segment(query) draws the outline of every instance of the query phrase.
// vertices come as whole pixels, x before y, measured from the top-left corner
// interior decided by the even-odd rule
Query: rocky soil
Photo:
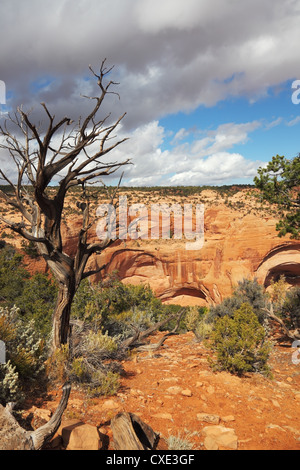
[[[283,345],[274,347],[270,363],[274,379],[265,378],[257,373],[240,378],[225,372],[216,373],[211,370],[207,361],[210,352],[201,344],[195,342],[192,332],[169,338],[161,349],[155,353],[146,352],[133,354],[129,360],[122,363],[126,374],[122,379],[122,386],[117,396],[94,399],[88,399],[78,391],[73,389],[61,428],[50,448],[86,449],[95,448],[114,449],[110,421],[120,410],[134,413],[161,435],[167,448],[202,450],[230,449],[245,450],[300,450],[300,365],[293,364],[292,355],[295,350]],[[59,401],[60,393],[50,392],[47,399],[40,403],[38,409],[29,403],[25,415],[31,417],[36,426],[47,420]],[[162,333],[157,333],[151,340],[156,343]]]

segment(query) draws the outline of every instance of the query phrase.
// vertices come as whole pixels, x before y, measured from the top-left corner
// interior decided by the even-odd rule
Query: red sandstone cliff
[[[107,263],[106,274],[117,271],[123,282],[133,284],[148,283],[159,298],[166,302],[184,305],[205,305],[212,302],[218,303],[225,297],[231,294],[233,286],[241,279],[258,277],[259,282],[267,286],[272,278],[278,278],[282,273],[292,285],[300,285],[300,242],[292,241],[289,237],[278,238],[275,226],[277,219],[257,207],[255,201],[247,198],[245,192],[238,193],[226,201],[212,191],[205,191],[200,194],[205,207],[204,222],[204,245],[202,249],[189,251],[186,248],[186,240],[136,240],[118,241],[101,255],[96,255],[89,261],[93,269]],[[66,251],[71,252],[75,249],[81,220],[74,218],[67,219],[63,227],[63,235],[66,240]],[[29,261],[31,271],[45,269],[43,262]],[[91,239],[96,239],[95,226],[91,231]],[[195,203],[200,200],[188,200]],[[94,282],[100,279],[94,276]]]

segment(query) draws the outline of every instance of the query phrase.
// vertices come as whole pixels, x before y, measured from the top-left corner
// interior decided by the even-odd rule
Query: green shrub
[[[207,312],[207,308],[205,307],[198,307],[194,306],[188,308],[184,317],[184,321],[187,331],[191,331],[195,332],[199,324],[203,319]]]
[[[140,285],[136,286],[128,285],[123,284],[114,274],[106,281],[94,286],[90,285],[88,281],[83,281],[80,286],[75,296],[72,307],[72,317],[88,323],[93,328],[97,331],[100,328],[108,332],[109,336],[122,335],[123,339],[133,334],[132,324],[142,330],[147,328],[156,322],[176,312],[181,307],[169,305],[163,305],[161,301],[157,299],[149,286]]]
[[[87,388],[87,392],[88,396],[92,398],[102,396],[111,396],[115,395],[118,391],[120,386],[120,378],[119,374],[115,372],[109,371],[106,374],[100,371],[98,371],[93,374],[92,379],[92,383]]]
[[[0,249],[0,301],[2,306],[11,308],[16,304],[20,310],[21,316],[27,321],[34,320],[36,329],[45,337],[49,335],[52,325],[52,317],[57,295],[57,287],[47,275],[38,273],[30,277],[29,273],[25,268],[22,255],[16,252],[15,248],[6,244]]]
[[[24,396],[24,390],[29,383],[39,380],[44,369],[45,350],[44,343],[42,339],[37,332],[33,321],[25,322],[19,314],[19,310],[14,306],[12,309],[0,307],[0,340],[5,341],[6,349],[7,363],[0,366],[0,400],[4,402],[7,401],[21,401]]]
[[[259,372],[267,374],[270,372],[267,362],[271,351],[271,347],[270,343],[266,341],[266,334],[264,328],[260,324],[257,317],[254,313],[252,308],[249,304],[245,303],[234,313],[233,317],[225,316],[217,320],[210,338],[211,340],[211,347],[216,355],[216,361],[211,360],[211,364],[214,369],[228,371],[234,374],[241,375],[248,372]]]
[[[24,401],[24,395],[21,389],[19,381],[19,375],[16,371],[16,369],[8,359],[8,363],[0,365],[0,403],[5,404],[9,402],[13,402],[16,403]]]
[[[263,324],[266,314],[264,310],[268,297],[263,288],[256,280],[249,280],[245,279],[238,282],[238,284],[235,288],[231,297],[227,298],[219,305],[210,308],[208,316],[208,320],[213,322],[216,319],[225,316],[232,317],[235,311],[241,307],[244,302],[250,304],[260,323]]]
[[[119,348],[118,339],[110,337],[107,333],[97,332],[87,330],[83,325],[78,333],[74,328],[74,333],[72,337],[73,347],[66,345],[55,351],[53,355],[47,360],[47,374],[50,381],[55,384],[69,381],[78,386],[90,396],[94,397],[102,395],[111,395],[115,394],[119,387],[119,382],[120,376],[118,372],[111,369],[110,361],[124,358],[123,353]]]
[[[295,329],[300,329],[300,287],[295,287],[287,292],[285,300],[282,307],[282,316],[288,328]]]
[[[52,318],[57,296],[57,288],[53,281],[46,275],[41,273],[37,273],[29,279],[25,281],[21,295],[16,301],[22,315],[27,321],[34,320],[35,326],[44,337],[48,337],[52,328]]]
[[[18,253],[15,250],[12,246],[5,244],[0,250],[0,299],[2,304],[11,308],[16,303],[16,299],[18,299],[22,293],[26,281],[29,277],[29,274],[26,270],[23,264],[23,257]]]
[[[206,319],[207,318],[203,318],[197,325],[194,331],[194,333],[198,341],[202,341],[207,340],[210,336],[212,332],[213,328],[212,324],[208,323]]]

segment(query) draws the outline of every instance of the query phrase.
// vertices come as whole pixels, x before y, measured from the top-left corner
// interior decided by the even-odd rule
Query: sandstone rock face
[[[300,241],[291,241],[289,237],[278,238],[276,227],[277,219],[253,208],[253,202],[248,202],[244,192],[239,192],[230,199],[233,205],[224,204],[213,191],[208,191],[207,204],[204,204],[204,246],[199,250],[187,250],[187,240],[163,239],[116,240],[113,246],[100,255],[96,255],[90,260],[89,267],[95,269],[105,264],[107,268],[105,274],[117,271],[123,282],[129,284],[142,284],[150,285],[156,295],[164,302],[184,305],[198,305],[202,306],[219,303],[226,297],[231,295],[233,287],[244,278],[252,279],[256,277],[260,283],[267,287],[272,279],[278,279],[282,273],[291,285],[300,285]],[[77,217],[66,221],[63,227],[63,236],[66,241],[66,253],[72,253],[76,249],[81,222]],[[95,225],[90,232],[90,242],[97,241]],[[93,277],[94,282],[99,282],[100,274]],[[167,200],[161,202],[173,203]],[[200,194],[205,195],[205,191]]]
[[[116,241],[115,245],[93,261],[95,267],[108,263],[107,274],[117,270],[124,283],[132,284],[147,283],[159,298],[166,303],[176,303],[182,305],[206,305],[220,302],[232,293],[233,287],[244,278],[251,279],[257,278],[259,282],[267,287],[272,278],[277,279],[283,273],[291,285],[300,285],[300,242],[291,241],[289,237],[278,238],[276,227],[277,220],[268,215],[262,215],[258,212],[251,212],[251,207],[238,210],[214,201],[205,206],[204,219],[204,247],[199,250],[187,250],[186,240],[146,240]]]
[[[261,218],[254,214],[247,214],[242,217],[236,212],[223,205],[210,207],[205,211],[205,240],[203,248],[197,251],[187,251],[184,240],[158,240],[142,241],[116,242],[114,247],[106,251],[99,259],[95,258],[93,262],[95,267],[108,263],[107,274],[117,270],[124,283],[133,284],[143,283],[150,286],[158,297],[165,303],[174,303],[182,305],[198,305],[202,306],[219,303],[226,297],[231,295],[233,287],[244,278],[251,279],[257,278],[262,285],[268,286],[272,278],[277,280],[282,273],[291,285],[300,285],[300,243],[287,239],[279,239],[275,228],[277,220],[268,218]]]

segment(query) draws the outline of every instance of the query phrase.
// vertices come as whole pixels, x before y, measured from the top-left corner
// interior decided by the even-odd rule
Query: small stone
[[[106,400],[102,405],[102,409],[107,410],[111,410],[119,408],[119,404],[114,401],[115,400]]]
[[[34,415],[35,416],[46,421],[49,421],[52,415],[51,411],[45,409],[41,409],[34,407],[33,406],[32,411]]]
[[[214,438],[207,436],[204,441],[204,445],[206,449],[207,450],[211,450],[211,451],[215,450],[219,450],[219,448],[216,441],[215,442]]]
[[[271,400],[274,407],[280,408],[280,405],[278,401],[273,399],[274,400]]]
[[[160,413],[153,415],[154,418],[165,419],[171,420],[173,419],[171,414],[169,413]]]
[[[212,424],[219,424],[220,420],[220,417],[217,415],[204,413],[201,413],[197,414],[197,419],[200,421]]]
[[[186,397],[192,397],[192,395],[193,395],[191,390],[187,389],[183,390],[182,390],[181,394]]]
[[[270,424],[266,426],[266,430],[270,429],[274,429],[284,432],[286,432],[285,429],[284,429],[278,425],[274,424]]]
[[[215,393],[215,388],[212,386],[208,386],[207,389],[207,393],[211,395]]]
[[[233,415],[229,415],[221,418],[224,423],[231,422],[235,421],[235,417]]]
[[[166,392],[171,394],[174,395],[180,394],[182,392],[182,388],[178,386],[173,386],[169,387],[166,391]]]

